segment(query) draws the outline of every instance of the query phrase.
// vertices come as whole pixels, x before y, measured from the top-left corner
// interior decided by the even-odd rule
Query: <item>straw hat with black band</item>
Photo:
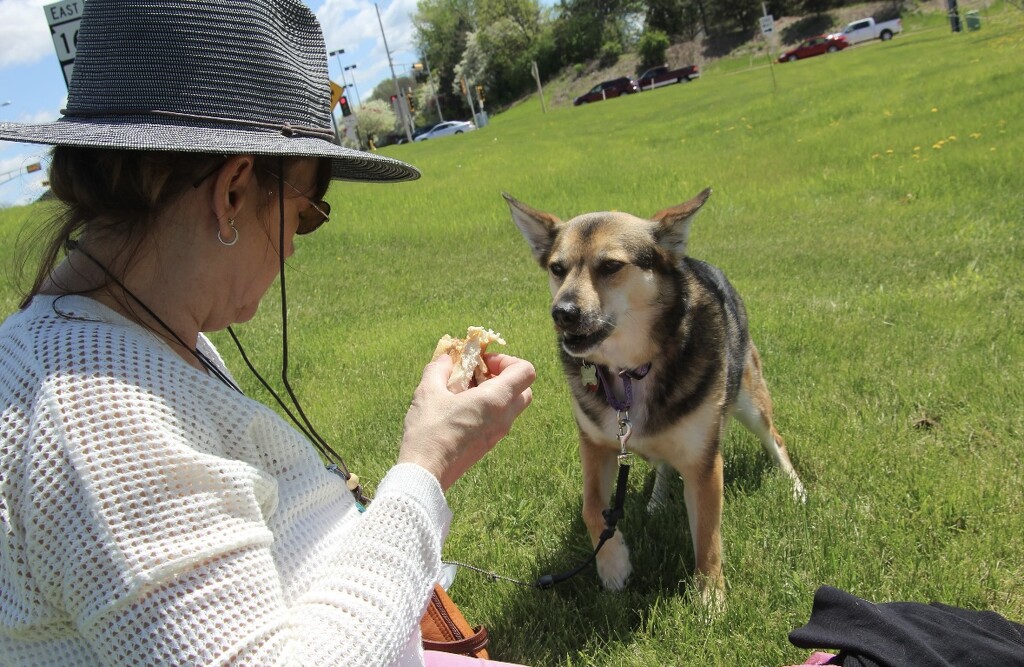
[[[297,0],[88,0],[85,4],[67,105],[58,121],[41,124],[0,122],[0,139],[30,143],[137,150],[330,158],[334,180],[393,182],[417,179],[420,174],[413,166],[380,155],[344,148],[334,143],[325,43],[318,21],[309,8]]]

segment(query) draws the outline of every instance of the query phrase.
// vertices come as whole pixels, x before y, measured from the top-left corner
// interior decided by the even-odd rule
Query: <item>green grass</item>
[[[489,126],[467,135],[382,151],[420,167],[422,180],[395,186],[339,184],[327,196],[336,213],[329,226],[300,242],[288,274],[292,381],[321,432],[339,447],[371,488],[395,459],[405,408],[437,338],[481,323],[505,334],[509,352],[532,360],[538,369],[534,403],[507,439],[450,491],[455,518],[444,556],[527,580],[571,567],[589,552],[580,514],[580,479],[568,398],[554,350],[545,279],[510,220],[501,191],[566,218],[584,211],[615,209],[646,215],[687,199],[709,184],[715,192],[691,231],[691,253],[723,268],[744,296],[776,406],[776,419],[811,498],[797,506],[751,435],[734,425],[726,438],[725,566],[729,608],[710,622],[691,603],[692,552],[678,487],[675,508],[648,517],[644,509],[651,471],[635,466],[622,527],[633,552],[634,576],[625,593],[606,593],[591,570],[551,591],[535,591],[461,572],[451,592],[470,620],[490,628],[495,657],[537,665],[780,665],[804,659],[785,634],[807,621],[814,589],[826,583],[874,600],[935,600],[1024,620],[1024,407],[1024,296],[1022,292],[1024,12],[985,13],[982,31],[955,35],[937,28],[797,63],[768,68],[737,71],[624,99],[542,113],[535,99],[494,118]],[[273,289],[254,323],[238,329],[250,353],[270,376],[280,366],[277,297]],[[17,230],[42,213],[30,207],[0,211],[3,261],[9,264]],[[263,396],[222,335],[216,339],[251,395]],[[0,293],[8,310],[16,300],[11,289]]]

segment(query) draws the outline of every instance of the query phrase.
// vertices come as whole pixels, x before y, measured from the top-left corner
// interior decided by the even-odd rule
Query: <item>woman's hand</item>
[[[452,359],[446,354],[426,366],[421,382],[415,391],[412,404],[406,416],[404,433],[398,463],[410,462],[418,464],[436,476],[445,491],[509,432],[512,423],[532,401],[531,385],[537,376],[534,367],[527,361],[506,355],[497,354],[483,356],[493,377],[456,395],[447,390],[447,382],[452,370]]]

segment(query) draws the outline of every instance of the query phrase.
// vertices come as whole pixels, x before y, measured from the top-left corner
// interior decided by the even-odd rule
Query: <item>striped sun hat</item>
[[[0,123],[0,139],[43,144],[145,150],[331,158],[333,178],[356,181],[401,181],[419,178],[419,172],[408,164],[375,154],[345,148],[334,143],[325,43],[318,21],[309,8],[297,0],[88,0],[85,4],[67,106],[60,119],[46,124]]]

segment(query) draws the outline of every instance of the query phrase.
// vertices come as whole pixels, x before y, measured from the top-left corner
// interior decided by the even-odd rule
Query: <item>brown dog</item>
[[[743,302],[719,269],[686,255],[690,221],[712,193],[708,188],[686,203],[661,211],[648,220],[617,212],[586,213],[567,221],[529,207],[505,194],[513,219],[547,274],[553,299],[552,311],[564,369],[572,394],[584,480],[583,517],[595,546],[604,527],[602,510],[607,507],[616,470],[622,420],[627,412],[631,430],[628,449],[659,465],[650,510],[664,502],[671,466],[683,477],[685,501],[696,558],[696,583],[704,601],[717,607],[725,600],[720,529],[723,499],[723,465],[720,446],[729,416],[734,416],[759,438],[766,452],[793,482],[795,496],[803,501],[805,492],[772,420],[772,403],[762,374],[759,354],[750,338]],[[598,572],[606,589],[621,590],[631,571],[628,551],[620,531],[598,552]]]

